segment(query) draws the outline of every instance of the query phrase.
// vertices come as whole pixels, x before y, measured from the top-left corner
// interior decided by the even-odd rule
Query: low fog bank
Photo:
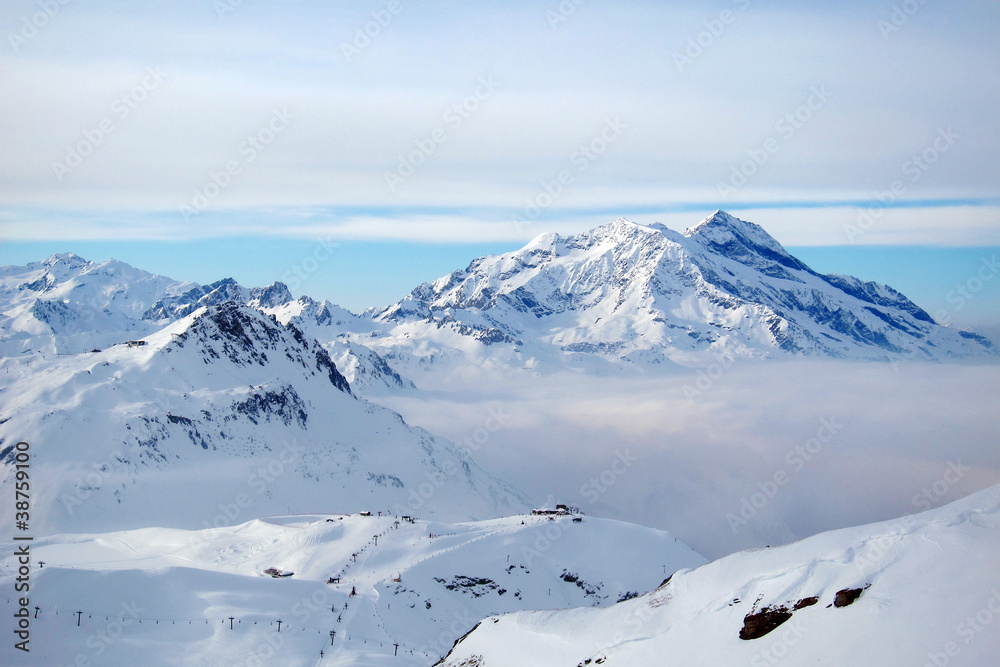
[[[581,507],[588,514],[645,524],[670,531],[708,557],[715,558],[737,550],[789,542],[821,531],[889,519],[936,507],[1000,482],[1000,366],[853,363],[824,361],[770,363],[737,363],[713,379],[700,370],[685,370],[660,378],[602,378],[569,373],[452,385],[447,390],[377,398],[413,423],[466,445],[484,468],[516,485],[539,503],[564,502]]]

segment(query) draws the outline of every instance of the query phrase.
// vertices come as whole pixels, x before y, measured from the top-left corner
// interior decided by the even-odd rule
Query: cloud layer
[[[523,377],[496,381],[480,378],[436,393],[383,399],[410,421],[462,442],[474,443],[474,454],[488,469],[518,483],[540,503],[549,498],[581,506],[588,513],[667,528],[710,558],[740,549],[782,543],[834,528],[886,520],[939,505],[1000,482],[1000,413],[995,396],[1000,366],[854,364],[833,362],[793,362],[770,364],[738,363],[689,401],[683,388],[698,386],[698,371],[682,371],[665,378],[594,378],[563,374],[544,378]],[[490,411],[505,416],[502,428],[488,431]]]

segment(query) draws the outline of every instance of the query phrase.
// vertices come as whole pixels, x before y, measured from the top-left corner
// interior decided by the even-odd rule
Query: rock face
[[[739,638],[745,640],[757,639],[766,635],[784,623],[792,617],[792,613],[786,606],[776,606],[772,607],[765,607],[759,611],[745,615],[743,626],[739,633]]]
[[[833,603],[835,607],[845,607],[854,603],[861,595],[865,588],[843,589],[837,592]]]

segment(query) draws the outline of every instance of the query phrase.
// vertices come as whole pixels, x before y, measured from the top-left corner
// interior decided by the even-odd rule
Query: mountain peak
[[[256,308],[273,308],[293,301],[293,298],[287,286],[281,282],[275,282],[263,288],[251,288],[249,295],[249,305]]]
[[[57,264],[65,264],[69,266],[79,266],[88,264],[89,261],[71,252],[65,252],[63,253],[55,253],[49,256],[43,263],[43,265],[51,267]]]
[[[758,245],[774,248],[781,248],[780,244],[759,225],[738,218],[723,210],[719,209],[696,225],[686,230],[684,236],[689,238],[700,237],[715,237],[728,233],[743,237],[753,241]]]
[[[748,265],[756,265],[762,257],[765,261],[776,262],[788,268],[809,271],[808,267],[788,253],[781,244],[766,232],[761,226],[738,218],[720,209],[693,227],[686,230],[683,235],[716,253]]]
[[[611,238],[619,241],[625,239],[634,239],[646,234],[663,234],[664,226],[657,223],[650,225],[641,224],[629,220],[624,217],[619,217],[606,224],[597,227],[580,235],[582,237],[588,237],[595,240],[602,240]]]

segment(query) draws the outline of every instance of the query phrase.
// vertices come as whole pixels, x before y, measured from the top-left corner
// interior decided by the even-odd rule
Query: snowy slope
[[[623,594],[648,591],[675,569],[700,565],[705,560],[667,533],[603,519],[561,517],[553,520],[527,515],[476,523],[450,524],[374,516],[315,515],[267,518],[220,529],[188,531],[157,528],[92,535],[56,535],[33,543],[33,556],[47,564],[34,574],[31,603],[42,610],[33,624],[30,662],[6,641],[0,645],[0,664],[69,665],[80,656],[91,665],[374,665],[385,664],[430,665],[446,653],[455,641],[485,616],[504,611],[613,604]],[[13,546],[1,550],[0,583],[9,588],[13,575]],[[295,574],[277,580],[262,574],[272,566]],[[331,648],[330,630],[338,632]]]
[[[405,372],[436,363],[489,360],[509,367],[533,368],[555,363],[603,369],[601,362],[647,369],[662,364],[698,365],[721,357],[776,358],[805,355],[863,360],[993,358],[996,352],[985,338],[937,325],[924,311],[891,288],[849,277],[817,274],[787,252],[760,227],[719,211],[682,235],[659,225],[641,226],[622,219],[574,236],[543,234],[518,251],[474,260],[469,267],[414,289],[403,301],[367,314],[384,325],[384,338],[365,342]]]
[[[996,665],[1000,651],[1000,485],[935,510],[889,522],[821,534],[786,546],[738,553],[689,571],[680,571],[653,592],[607,609],[519,613],[484,620],[441,664],[448,667],[561,666],[591,665],[618,666],[651,665],[863,665]]]
[[[355,397],[323,347],[293,326],[285,326],[256,309],[230,302],[198,310],[134,344],[117,345],[100,352],[72,355],[36,355],[0,359],[0,461],[4,462],[0,493],[7,494],[13,482],[13,446],[19,439],[32,443],[32,470],[42,480],[33,499],[38,532],[96,531],[149,526],[192,527],[238,523],[262,514],[309,511],[331,505],[351,511],[415,507],[424,515],[454,520],[491,517],[525,508],[517,493],[490,477],[452,444],[406,424],[398,414]],[[1,520],[11,520],[12,502],[0,508]]]

